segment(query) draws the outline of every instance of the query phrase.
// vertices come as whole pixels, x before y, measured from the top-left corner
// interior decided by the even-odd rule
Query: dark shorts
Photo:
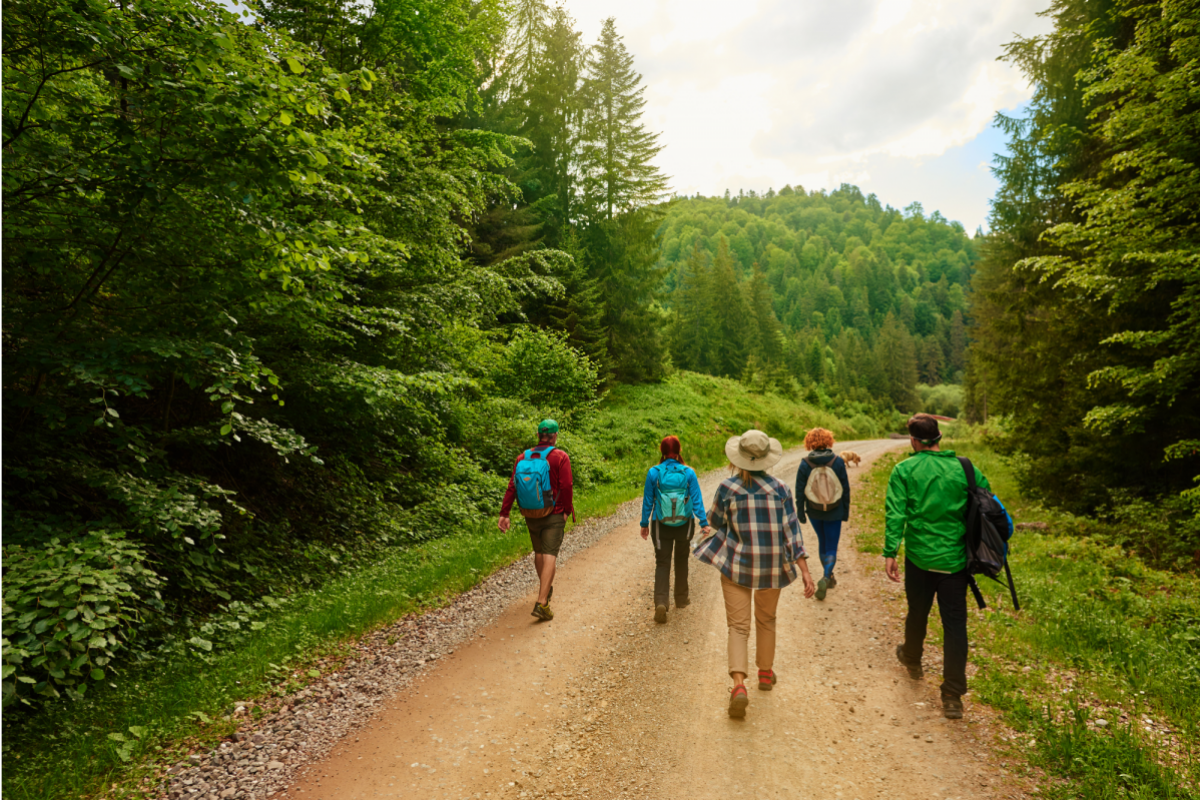
[[[557,557],[563,541],[565,530],[565,514],[551,514],[545,517],[537,518],[526,518],[526,523],[529,530],[533,552],[538,554],[549,555]]]

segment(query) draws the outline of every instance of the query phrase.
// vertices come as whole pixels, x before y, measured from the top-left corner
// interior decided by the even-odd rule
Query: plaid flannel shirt
[[[783,588],[800,575],[795,563],[798,559],[807,558],[792,491],[786,484],[769,475],[756,476],[754,486],[748,489],[736,478],[728,478],[719,485],[710,508],[710,524],[714,529],[714,535],[699,540],[693,547],[693,554],[701,561],[717,568],[732,582],[755,589]]]

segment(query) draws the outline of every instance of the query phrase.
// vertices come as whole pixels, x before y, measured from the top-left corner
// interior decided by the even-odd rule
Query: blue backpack
[[[523,459],[517,462],[514,472],[514,481],[517,503],[522,515],[527,518],[539,518],[547,516],[554,510],[555,502],[551,489],[548,456],[555,448],[550,448],[543,451],[526,450]]]
[[[681,465],[673,462],[664,462],[660,465],[655,499],[656,517],[660,523],[671,526],[680,526],[689,522],[692,516],[690,503],[688,501],[688,476],[687,469]]]

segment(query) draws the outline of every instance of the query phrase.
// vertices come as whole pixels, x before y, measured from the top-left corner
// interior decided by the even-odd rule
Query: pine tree
[[[633,69],[633,58],[616,31],[614,18],[605,19],[598,43],[589,52],[580,158],[585,211],[594,219],[611,219],[617,214],[658,201],[666,195],[667,180],[651,162],[661,149],[657,134],[647,131],[641,121],[645,87],[640,85],[642,76]]]
[[[526,200],[532,203],[545,222],[548,243],[555,246],[575,217],[573,206],[577,192],[578,126],[580,110],[580,72],[584,55],[579,33],[574,30],[574,22],[563,8],[557,7],[550,14],[550,23],[542,32],[541,45],[527,80],[523,103],[523,115],[519,132],[532,143],[533,149],[529,159],[532,174],[526,184]]]
[[[709,370],[714,374],[727,377],[739,377],[744,369],[747,355],[747,322],[751,317],[745,304],[742,292],[737,280],[727,239],[721,237],[713,264],[705,303],[711,311],[711,344]]]
[[[604,322],[605,307],[602,290],[598,280],[588,275],[586,253],[576,231],[572,228],[567,230],[559,247],[573,257],[573,266],[561,279],[566,291],[561,299],[551,304],[549,326],[564,331],[577,349],[590,357],[597,369],[603,383],[607,383],[612,376],[612,363],[608,350],[608,332]]]
[[[530,80],[536,71],[546,41],[551,11],[545,0],[517,0],[509,21],[508,35],[504,44],[503,66],[501,72],[501,81],[506,91],[500,98],[501,102],[512,100],[520,104],[527,93]]]
[[[677,366],[694,371],[707,371],[708,365],[710,308],[707,304],[710,293],[708,286],[710,279],[707,254],[697,241],[688,260],[681,270],[674,298],[673,353]]]
[[[874,351],[875,360],[881,370],[883,381],[882,392],[898,411],[908,412],[916,409],[920,401],[915,390],[918,377],[916,349],[912,338],[890,311],[886,316],[880,329]]]

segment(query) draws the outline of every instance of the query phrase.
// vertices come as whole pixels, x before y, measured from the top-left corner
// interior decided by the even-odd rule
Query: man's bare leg
[[[554,578],[556,569],[556,557],[552,555],[542,554],[535,554],[535,568],[540,580],[540,585],[539,594],[537,602],[544,605],[547,601],[548,594]]]

